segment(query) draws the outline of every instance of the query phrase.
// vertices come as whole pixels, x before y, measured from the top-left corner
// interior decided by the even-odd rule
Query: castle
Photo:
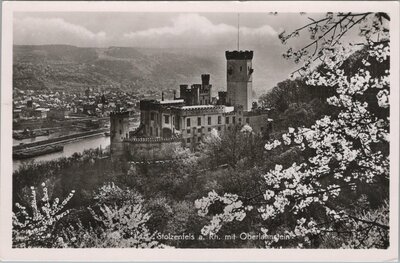
[[[165,100],[163,94],[161,100],[140,100],[140,126],[133,132],[129,132],[129,112],[113,112],[110,116],[111,154],[112,158],[123,154],[129,154],[131,159],[139,161],[144,160],[163,160],[171,158],[174,149],[180,145],[194,150],[206,135],[207,136],[214,128],[221,133],[231,130],[234,126],[248,124],[255,133],[267,133],[270,128],[267,112],[252,111],[252,84],[253,70],[252,65],[253,51],[226,51],[227,69],[227,92],[219,91],[217,101],[211,97],[212,86],[210,82],[210,74],[201,75],[202,84],[180,85],[180,95],[177,99],[175,92],[173,100]]]

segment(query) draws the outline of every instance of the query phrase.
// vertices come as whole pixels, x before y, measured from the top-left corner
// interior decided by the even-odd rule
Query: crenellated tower
[[[225,55],[227,60],[227,92],[226,103],[233,106],[243,106],[243,111],[251,111],[252,105],[252,79],[253,71],[252,65],[253,51],[249,51],[226,51]]]

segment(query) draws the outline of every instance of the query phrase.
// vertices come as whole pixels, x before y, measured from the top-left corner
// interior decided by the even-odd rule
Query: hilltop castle
[[[110,115],[111,155],[115,157],[125,153],[129,154],[133,160],[160,160],[167,159],[171,156],[173,149],[181,145],[193,149],[200,143],[202,139],[214,129],[223,133],[238,125],[248,124],[255,133],[267,133],[270,128],[268,121],[268,116],[266,112],[252,111],[252,79],[254,71],[252,65],[253,51],[226,51],[227,69],[227,91],[218,91],[218,101],[213,100],[211,96],[212,85],[210,83],[210,74],[201,75],[202,84],[180,85],[180,95],[178,99],[175,93],[173,100],[165,100],[163,95],[161,100],[140,100],[140,126],[133,132],[129,132],[129,112],[115,112]]]

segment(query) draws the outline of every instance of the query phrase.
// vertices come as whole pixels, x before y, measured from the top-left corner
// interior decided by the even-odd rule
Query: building
[[[234,106],[241,105],[245,111],[251,111],[252,105],[252,81],[253,71],[252,65],[253,51],[226,51],[225,55],[227,60],[227,94],[226,103]]]
[[[252,127],[253,132],[265,134],[271,129],[268,119],[268,113],[264,111],[251,111],[252,105],[252,80],[253,70],[252,65],[253,51],[226,51],[225,55],[227,60],[227,91],[218,91],[218,102],[213,103],[211,95],[212,87],[209,74],[201,75],[202,84],[184,85],[179,86],[180,95],[177,99],[175,91],[173,100],[165,100],[163,95],[161,100],[149,99],[140,101],[140,125],[134,133],[129,134],[129,127],[123,126],[128,124],[129,117],[127,113],[116,112],[111,115],[111,147],[115,153],[127,152],[134,160],[149,159],[168,159],[175,148],[179,145],[193,149],[214,129],[222,133],[231,130],[234,126],[247,124]]]
[[[47,118],[50,119],[64,120],[68,115],[69,113],[66,109],[62,108],[51,108],[47,113]]]
[[[180,85],[180,99],[184,100],[186,105],[190,106],[195,105],[206,105],[211,104],[211,93],[212,85],[210,85],[210,75],[208,74],[203,74],[202,76],[201,74],[202,83],[200,84],[194,84],[190,86],[186,84]]]

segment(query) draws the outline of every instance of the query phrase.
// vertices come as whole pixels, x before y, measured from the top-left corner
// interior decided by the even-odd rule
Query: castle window
[[[208,132],[211,132],[211,128],[208,128]]]
[[[150,114],[150,118],[153,122],[154,121],[155,115],[154,111],[153,113],[152,111]]]
[[[241,123],[242,119],[240,117],[239,119],[239,123]]]
[[[211,125],[211,117],[209,115],[208,120],[208,125]]]
[[[187,143],[190,143],[190,138],[187,138]]]
[[[221,116],[218,116],[218,124],[221,124]]]
[[[165,120],[165,124],[169,124],[169,116],[168,115],[164,115]]]
[[[150,136],[154,135],[153,134],[153,129],[154,128],[150,127]]]
[[[156,130],[156,136],[158,136],[158,128],[156,128],[155,132]]]
[[[229,117],[226,117],[226,124],[229,124]]]
[[[232,127],[228,126],[228,130],[231,130],[231,128]]]
[[[191,119],[189,118],[187,118],[187,127],[190,127],[191,125]]]
[[[198,130],[198,133],[201,133],[202,131],[202,129],[200,127]]]
[[[219,131],[221,131],[221,127],[219,125],[218,130]]]
[[[198,137],[198,142],[202,141],[201,140],[201,137]]]
[[[240,66],[240,73],[242,70],[242,66]]]
[[[187,133],[190,134],[191,132],[191,130],[189,129],[187,129]]]
[[[249,118],[246,118],[246,123],[250,124],[249,123]]]
[[[197,125],[200,126],[201,126],[201,117],[198,117],[197,120]]]
[[[236,118],[234,117],[232,117],[232,123],[235,124],[236,122]]]
[[[120,128],[119,132],[121,136],[122,133],[122,130]]]

